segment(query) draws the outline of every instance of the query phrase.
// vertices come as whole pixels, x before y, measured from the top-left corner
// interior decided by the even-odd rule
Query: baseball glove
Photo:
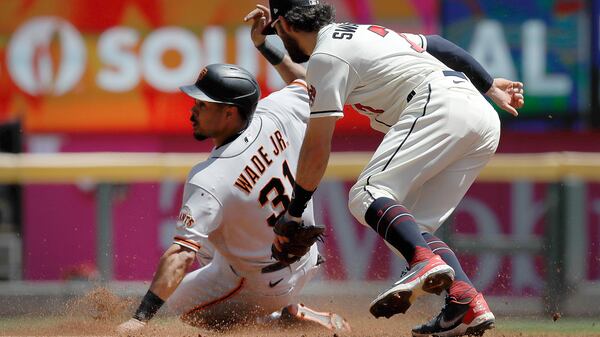
[[[271,249],[273,258],[285,264],[291,264],[297,261],[309,251],[311,246],[318,240],[323,242],[323,238],[325,227],[313,225],[309,226],[305,225],[304,221],[300,222],[289,220],[284,216],[276,223],[273,229],[276,234],[287,238],[289,241],[281,244],[282,249],[280,252],[273,243]]]

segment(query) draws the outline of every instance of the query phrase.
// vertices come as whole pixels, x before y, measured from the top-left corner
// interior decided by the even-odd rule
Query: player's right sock
[[[385,240],[400,252],[409,263],[409,267],[399,280],[389,289],[383,292],[371,303],[370,312],[376,317],[390,317],[398,313],[405,313],[415,298],[425,293],[433,293],[438,294],[449,287],[452,283],[454,276],[452,268],[430,249],[413,217],[407,209],[390,198],[378,198],[370,206],[365,215],[366,222]]]
[[[411,266],[428,259],[434,255],[431,251],[412,215],[405,207],[399,204],[395,200],[388,198],[377,198],[369,207],[365,215],[365,220],[384,240],[390,244],[402,254]]]

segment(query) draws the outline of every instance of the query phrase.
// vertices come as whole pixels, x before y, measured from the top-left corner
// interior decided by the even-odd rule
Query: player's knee
[[[349,190],[348,206],[351,213],[360,223],[366,226],[370,226],[365,219],[365,216],[368,209],[375,200],[379,198],[387,198],[397,200],[397,198],[388,191],[373,185],[366,186],[363,184],[357,183]]]
[[[360,188],[353,188],[349,191],[348,203],[348,207],[351,213],[357,221],[366,226],[368,226],[365,220],[366,211],[370,205],[373,200],[364,189]]]

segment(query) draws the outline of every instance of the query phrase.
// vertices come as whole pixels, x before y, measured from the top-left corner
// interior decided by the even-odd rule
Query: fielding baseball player
[[[295,79],[305,71],[282,54],[267,54],[276,66],[288,86],[259,101],[260,93],[259,85],[251,74],[236,65],[212,64],[203,69],[194,85],[181,87],[182,91],[194,99],[191,118],[195,138],[199,140],[211,138],[215,145],[208,159],[192,168],[184,187],[183,202],[177,224],[177,233],[172,244],[162,256],[150,288],[132,318],[116,328],[121,334],[142,328],[155,314],[165,301],[188,324],[217,327],[223,322],[232,323],[250,320],[266,316],[290,320],[299,319],[313,321],[333,330],[349,330],[347,322],[337,314],[317,312],[295,302],[298,294],[306,283],[312,278],[321,262],[315,242],[324,229],[314,225],[312,205],[308,206],[302,217],[306,228],[311,228],[308,249],[297,252],[303,256],[292,264],[278,262],[271,257],[271,246],[274,236],[272,227],[287,208],[290,202],[299,152],[309,113],[308,98],[305,81]],[[196,256],[203,267],[186,274]]]
[[[405,258],[409,267],[403,277],[371,303],[370,311],[376,317],[405,313],[417,296],[426,293],[440,293],[447,289],[446,304],[439,315],[412,330],[413,336],[459,336],[467,334],[482,334],[494,325],[494,316],[461,267],[453,251],[433,234],[454,210],[481,170],[494,154],[499,141],[500,125],[497,113],[480,93],[484,93],[500,107],[515,115],[524,102],[522,84],[504,79],[494,79],[465,51],[441,37],[398,33],[377,25],[360,25],[349,23],[333,23],[335,9],[316,0],[270,0],[270,12],[260,5],[266,23],[263,34],[278,34],[294,62],[308,62],[307,71],[311,115],[299,159],[293,197],[287,212],[275,226],[274,256],[281,261],[294,261],[299,257],[287,247],[301,229],[304,212],[325,171],[330,151],[330,144],[336,121],[344,115],[344,105],[349,104],[357,111],[369,118],[372,128],[386,134],[382,142],[350,191],[349,208],[358,221],[373,228],[394,250]]]

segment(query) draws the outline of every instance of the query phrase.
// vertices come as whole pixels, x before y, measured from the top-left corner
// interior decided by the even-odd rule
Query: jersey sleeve
[[[425,50],[427,49],[427,39],[424,35],[420,34],[402,33],[401,36],[405,38],[408,42],[417,46]]]
[[[358,82],[358,75],[354,69],[346,62],[341,59],[331,55],[325,54],[313,54],[310,59],[307,70],[307,78],[311,118],[328,117],[343,117],[343,108],[348,97]]]
[[[267,115],[278,121],[281,127],[298,123],[307,124],[310,112],[308,101],[308,96],[307,85],[304,80],[298,79],[293,81],[285,87],[272,93],[260,101],[257,107],[256,113]]]
[[[484,95],[491,87],[494,79],[476,59],[462,48],[438,35],[428,35],[426,37],[428,46],[427,51],[433,56],[450,68],[454,70],[464,72],[476,88]]]
[[[178,217],[176,228],[177,232],[173,242],[198,252],[206,239],[211,232],[218,228],[223,218],[223,208],[221,203],[210,193],[199,186],[187,183],[185,187],[183,204]]]

